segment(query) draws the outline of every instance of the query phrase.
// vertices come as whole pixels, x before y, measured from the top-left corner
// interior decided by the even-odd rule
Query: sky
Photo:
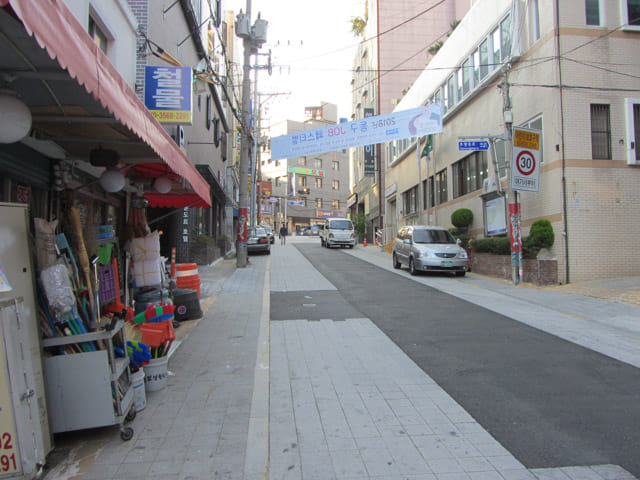
[[[365,0],[324,0],[320,2],[309,2],[297,0],[251,0],[252,25],[260,12],[261,18],[268,21],[267,42],[261,49],[260,53],[272,52],[273,73],[270,77],[266,70],[259,70],[258,85],[263,112],[262,116],[263,126],[275,125],[287,119],[304,121],[304,107],[320,105],[325,102],[338,104],[338,117],[351,117],[351,71],[358,40],[351,32],[351,19],[358,16],[364,17]],[[237,12],[242,8],[246,12],[246,0],[232,0],[227,7]],[[267,57],[261,55],[258,60],[261,65],[267,64]]]

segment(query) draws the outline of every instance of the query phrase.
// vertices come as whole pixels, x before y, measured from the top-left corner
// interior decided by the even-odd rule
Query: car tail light
[[[267,239],[263,237],[262,237],[258,239],[258,243],[261,244],[267,243]]]

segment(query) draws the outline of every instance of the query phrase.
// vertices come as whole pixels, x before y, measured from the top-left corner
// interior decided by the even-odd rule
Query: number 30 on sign
[[[541,131],[537,130],[515,127],[513,133],[513,155],[511,163],[511,189],[519,191],[524,191],[539,192],[539,174],[540,170],[539,166],[540,152],[539,148]]]

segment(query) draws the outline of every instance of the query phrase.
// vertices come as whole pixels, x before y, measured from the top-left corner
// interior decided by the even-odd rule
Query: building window
[[[626,14],[626,23],[630,25],[636,26],[640,26],[640,2],[637,0],[623,0],[623,13]]]
[[[89,20],[89,28],[88,32],[89,34],[96,44],[105,55],[107,54],[107,48],[108,38],[104,32],[99,26],[94,19],[90,17]]]
[[[600,0],[585,0],[586,25],[590,25],[599,26],[600,24],[600,6],[599,4]]]
[[[316,158],[315,160],[314,158],[315,167],[313,168],[320,169],[322,168],[322,159],[320,158]]]
[[[306,157],[303,157],[299,159],[299,166],[307,167],[306,166],[307,162],[306,161]]]
[[[333,200],[332,203],[332,207],[334,210],[338,210],[340,208],[340,204],[339,200]]]
[[[447,171],[448,170],[444,169],[436,174],[435,185],[435,196],[436,204],[440,204],[448,202],[447,179]]]
[[[449,108],[453,107],[455,103],[456,83],[456,76],[452,75],[447,82],[447,87],[446,91],[447,95],[447,107]]]
[[[466,95],[470,91],[472,87],[472,82],[471,84],[473,74],[473,70],[472,57],[466,60],[463,64],[461,69],[462,73],[462,95]]]
[[[625,98],[625,121],[627,157],[627,163],[633,165],[640,164],[640,147],[638,143],[640,140],[640,98]]]
[[[504,61],[511,56],[511,17],[507,16],[501,23],[501,41],[502,61]]]
[[[435,196],[434,187],[434,177],[430,176],[428,180],[423,180],[423,204],[426,210],[434,206],[434,200]]]
[[[479,58],[480,80],[485,78],[489,72],[489,41],[487,37],[480,45],[479,48]]]
[[[491,61],[492,65],[491,66],[491,70],[498,68],[501,63],[502,59],[501,48],[501,41],[500,28],[496,28],[491,34],[492,46],[493,49]]]
[[[316,177],[315,179],[315,183],[317,188],[322,188],[322,178],[320,177]]]
[[[610,106],[606,104],[591,104],[591,132],[592,154],[592,159],[603,159],[607,160],[612,158],[611,153],[611,136],[610,113]]]
[[[418,208],[418,191],[417,193],[418,187],[417,185],[403,193],[403,211],[405,216],[412,214],[417,212]]]
[[[316,198],[316,208],[322,208],[323,205],[322,198]]]
[[[339,171],[339,161],[335,160],[333,160],[332,163],[332,170],[337,171]]]
[[[304,197],[301,199],[303,202],[303,207],[305,207],[306,209],[307,205],[307,199],[308,198]]]
[[[487,155],[487,151],[476,151],[452,165],[453,183],[453,199],[482,188],[483,180],[488,177]]]
[[[307,186],[307,176],[303,175],[298,175],[298,185],[301,186]]]
[[[332,189],[335,190],[339,190],[339,180],[333,180],[332,183]]]

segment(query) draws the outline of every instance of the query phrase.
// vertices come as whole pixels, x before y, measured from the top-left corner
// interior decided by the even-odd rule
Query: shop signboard
[[[291,166],[287,168],[288,173],[292,173],[311,176],[324,177],[325,175],[324,170],[317,169],[313,169],[302,167]]]
[[[346,218],[346,214],[344,211],[325,209],[317,209],[316,213],[316,217],[321,218]]]
[[[145,104],[156,120],[164,124],[192,125],[192,69],[188,67],[160,66],[145,66]]]
[[[375,144],[364,145],[364,176],[375,176]],[[374,116],[374,108],[364,108],[364,119],[369,118]]]

